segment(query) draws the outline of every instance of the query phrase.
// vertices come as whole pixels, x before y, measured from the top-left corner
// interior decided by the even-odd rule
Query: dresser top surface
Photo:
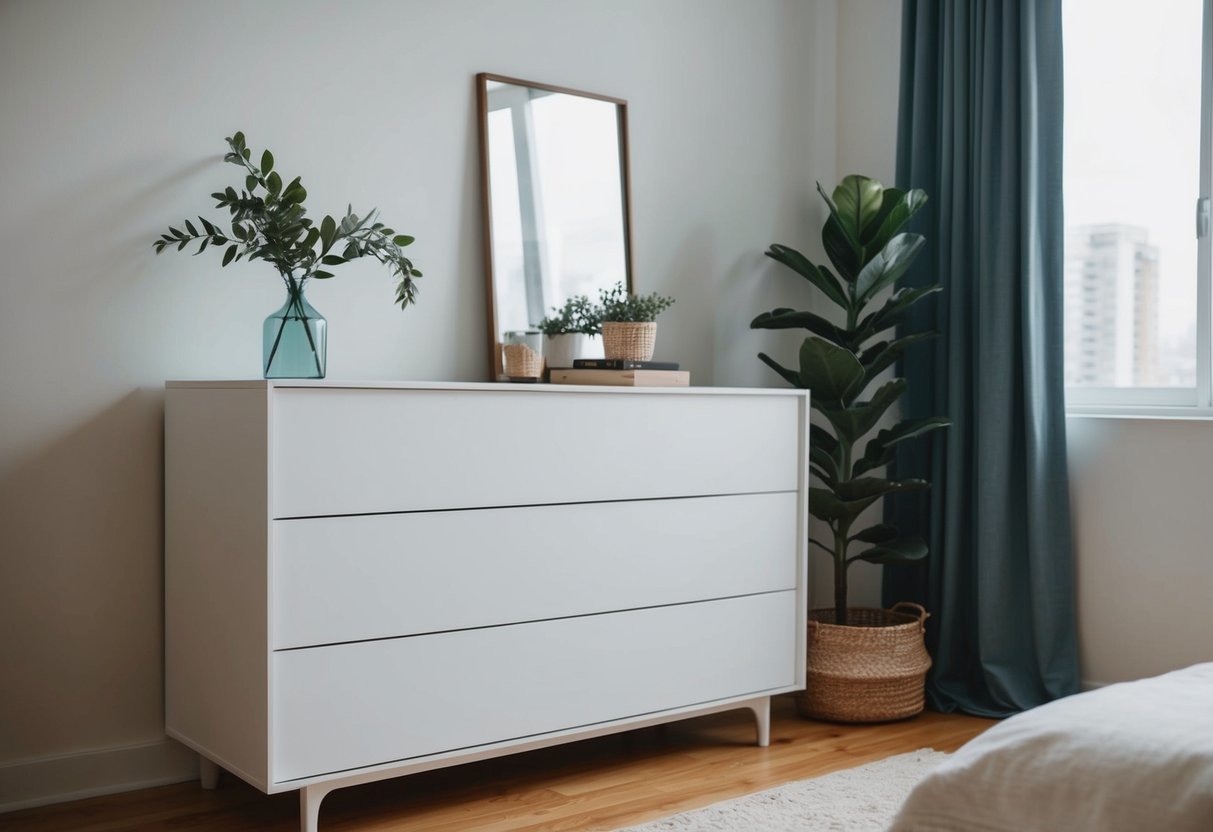
[[[530,393],[592,393],[614,395],[656,394],[677,395],[739,395],[805,396],[808,391],[794,388],[692,387],[635,387],[596,385],[532,384],[477,382],[383,380],[284,379],[274,380],[256,379],[252,380],[173,380],[165,382],[168,388],[265,389],[393,389],[416,390],[483,391]]]

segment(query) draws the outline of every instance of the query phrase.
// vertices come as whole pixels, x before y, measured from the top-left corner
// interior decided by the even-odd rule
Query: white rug
[[[912,787],[949,755],[929,749],[922,749],[854,768],[839,771],[817,778],[800,781],[635,827],[620,832],[759,832],[882,832],[887,829]]]

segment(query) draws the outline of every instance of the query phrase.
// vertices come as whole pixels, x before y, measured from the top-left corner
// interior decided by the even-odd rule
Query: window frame
[[[1213,237],[1208,219],[1201,228],[1200,221],[1202,206],[1207,218],[1213,196],[1213,0],[1203,0],[1202,24],[1201,105],[1201,130],[1198,194],[1193,210],[1194,229],[1197,233],[1196,294],[1196,387],[1065,387],[1066,412],[1070,414],[1179,417],[1213,419]]]

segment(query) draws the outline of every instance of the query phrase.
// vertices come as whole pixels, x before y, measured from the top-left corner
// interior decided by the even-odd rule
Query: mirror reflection
[[[478,77],[485,193],[486,263],[489,285],[489,327],[494,377],[502,376],[501,347],[507,332],[533,329],[553,308],[580,294],[596,300],[599,291],[622,281],[630,290],[626,102],[592,94],[483,74]]]

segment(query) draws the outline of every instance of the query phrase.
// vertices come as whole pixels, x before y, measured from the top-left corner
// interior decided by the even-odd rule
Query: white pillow
[[[911,792],[889,832],[1009,832],[1098,830],[1102,832],[1213,832],[1213,662],[1143,680],[1118,684],[1068,697],[1011,717],[969,742],[932,772]]]

